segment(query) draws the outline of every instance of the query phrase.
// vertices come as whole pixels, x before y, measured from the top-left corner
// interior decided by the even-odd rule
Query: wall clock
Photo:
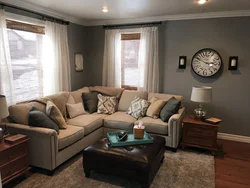
[[[222,59],[220,55],[217,51],[214,50],[209,48],[204,48],[206,49],[202,49],[197,52],[196,53],[193,57],[191,63],[192,68],[195,73],[200,76],[205,77],[210,77],[218,73],[222,65]]]

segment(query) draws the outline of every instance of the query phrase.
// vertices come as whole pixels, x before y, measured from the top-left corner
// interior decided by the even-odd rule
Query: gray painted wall
[[[243,17],[239,18],[204,19],[196,20],[174,21],[166,22],[160,26],[159,32],[160,40],[159,46],[160,64],[161,92],[184,95],[185,100],[184,104],[187,108],[187,112],[191,114],[193,110],[198,105],[190,101],[190,98],[192,86],[197,86],[205,85],[213,87],[213,99],[212,103],[206,105],[208,115],[218,117],[223,120],[219,129],[220,132],[239,135],[250,136],[250,124],[248,118],[250,115],[250,98],[249,100],[250,92],[250,39],[249,35],[250,31],[250,17]],[[89,48],[88,53],[88,82],[91,85],[101,85],[104,38],[104,29],[101,27],[88,27],[87,30]],[[222,57],[224,65],[221,72],[213,78],[203,78],[198,76],[192,72],[190,64],[193,55],[199,50],[206,47],[213,48],[219,52]],[[229,56],[239,56],[239,71],[229,71],[228,66]],[[186,55],[188,59],[187,62],[187,68],[184,70],[178,70],[178,60],[180,55]]]
[[[250,98],[249,100],[250,92],[250,52],[250,39],[249,35],[250,31],[250,17],[240,18],[231,18],[211,19],[167,22],[160,27],[162,37],[161,42],[164,46],[160,53],[164,58],[164,62],[160,62],[163,73],[161,76],[164,81],[162,86],[162,92],[180,94],[184,96],[185,100],[185,105],[190,114],[197,105],[190,101],[191,87],[197,85],[205,85],[213,87],[213,99],[212,103],[208,104],[207,108],[209,115],[222,118],[223,121],[218,131],[233,134],[250,136],[250,124],[248,118],[250,114]],[[224,67],[220,73],[214,77],[208,78],[203,78],[198,76],[192,72],[190,63],[193,55],[200,49],[206,47],[213,48],[219,52],[223,60]],[[239,71],[228,71],[229,56],[239,56]],[[185,55],[188,57],[187,64],[187,68],[183,71],[177,69],[178,63],[178,59],[180,55]]]
[[[87,70],[88,82],[88,86],[102,85],[102,67],[103,61],[104,47],[105,31],[102,26],[96,26],[94,27],[86,27],[87,31],[87,42],[88,46],[87,51]]]
[[[72,90],[75,90],[80,88],[86,86],[88,82],[87,79],[87,75],[86,75],[88,70],[87,67],[87,41],[86,43],[87,39],[86,27],[79,25],[70,23],[70,25],[68,27],[68,35],[69,51],[71,67],[71,78]],[[83,72],[76,72],[75,69],[75,53],[79,53],[83,54],[83,68],[84,68]]]

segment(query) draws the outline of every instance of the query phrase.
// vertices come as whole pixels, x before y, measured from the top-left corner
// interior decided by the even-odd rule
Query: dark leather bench
[[[158,136],[152,136],[155,141],[151,144],[139,145],[119,147],[111,147],[109,142],[107,138],[103,138],[94,144],[86,148],[83,152],[83,166],[86,177],[89,177],[91,170],[94,170],[101,173],[107,173],[116,175],[120,175],[134,180],[140,183],[144,187],[149,187],[162,162],[163,162],[165,150],[165,138]]]

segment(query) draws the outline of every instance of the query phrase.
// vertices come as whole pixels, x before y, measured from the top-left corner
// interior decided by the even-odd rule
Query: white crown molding
[[[33,4],[18,0],[1,0],[1,2],[8,4],[14,5],[15,6],[20,7],[37,12],[44,14],[67,21],[81,25],[85,25],[85,21],[82,19],[69,15],[53,10],[45,7]]]
[[[235,17],[243,17],[250,16],[250,10],[245,10],[241,11],[234,11],[214,12],[203,13],[189,14],[170,15],[156,16],[152,17],[136,18],[123,19],[105,20],[99,20],[87,21],[85,22],[85,26],[89,26],[106,25],[120,24],[137,23],[151,22],[164,21],[182,20],[201,19],[216,18]]]
[[[96,20],[86,20],[69,15],[41,6],[33,4],[18,0],[0,0],[4,3],[11,4],[20,7],[35,11],[68,21],[81,25],[88,26],[109,25],[119,24],[140,23],[150,22],[165,21],[181,20],[200,19],[216,18],[235,17],[241,17],[250,16],[250,10],[231,11],[202,13],[188,14],[168,15],[149,17],[138,18],[118,19]]]
[[[237,135],[222,133],[218,133],[218,138],[221,139],[233,141],[246,143],[250,143],[250,137]]]

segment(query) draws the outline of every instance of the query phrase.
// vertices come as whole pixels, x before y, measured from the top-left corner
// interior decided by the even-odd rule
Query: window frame
[[[21,31],[28,32],[41,35],[45,35],[45,26],[39,24],[27,23],[20,20],[13,20],[10,18],[6,18],[6,25],[7,29]],[[28,102],[33,99],[31,99],[27,100],[17,101],[16,104],[23,104],[28,103]],[[12,59],[11,60],[12,62]]]

